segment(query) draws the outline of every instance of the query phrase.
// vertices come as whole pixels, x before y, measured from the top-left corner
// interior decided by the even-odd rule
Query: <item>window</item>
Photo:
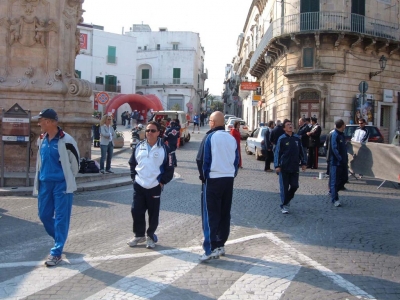
[[[142,85],[148,85],[149,83],[149,71],[151,70],[147,69],[142,69]]]
[[[98,84],[103,85],[104,83],[104,79],[105,78],[96,76],[96,84]]]
[[[81,71],[77,70],[75,70],[75,74],[77,75],[77,78],[81,78]]]
[[[181,69],[179,68],[173,68],[173,84],[180,84]]]
[[[147,50],[147,46],[144,46],[144,50]]]
[[[161,46],[160,48],[160,44],[157,44],[157,45],[156,49],[159,50],[160,50]]]
[[[138,47],[138,50],[141,50],[142,48],[143,47]]]
[[[107,63],[112,64],[116,64],[116,47],[114,46],[108,46],[108,50]]]
[[[303,68],[310,68],[314,67],[314,48],[303,48]]]
[[[117,77],[113,75],[105,75],[105,91],[114,92],[118,91],[117,90]]]
[[[178,50],[178,44],[173,44],[173,50]]]

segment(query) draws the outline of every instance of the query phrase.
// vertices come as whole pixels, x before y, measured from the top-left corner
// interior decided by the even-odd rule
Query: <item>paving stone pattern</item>
[[[282,215],[279,209],[279,187],[277,174],[263,172],[264,162],[245,154],[242,140],[243,166],[235,181],[230,238],[226,247],[226,256],[199,264],[202,239],[200,208],[200,186],[195,158],[200,141],[206,131],[204,127],[192,140],[177,151],[178,165],[174,180],[166,186],[161,198],[160,226],[157,231],[159,241],[155,250],[146,249],[144,243],[132,249],[125,244],[132,236],[132,223],[130,211],[132,196],[132,186],[78,193],[75,195],[69,237],[64,250],[63,261],[56,267],[46,268],[43,264],[52,244],[37,216],[37,200],[32,197],[1,197],[0,205],[0,299],[152,299],[157,300],[194,299],[198,300],[221,299],[227,300],[236,299],[400,299],[400,241],[398,232],[400,209],[400,190],[390,183],[386,183],[378,190],[379,181],[372,178],[351,179],[346,191],[339,192],[343,207],[337,208],[332,205],[327,194],[327,179],[319,180],[318,175],[327,165],[320,159],[321,170],[308,170],[300,175],[300,187],[290,206],[290,214]],[[123,168],[129,157],[129,151],[120,153],[113,162]]]

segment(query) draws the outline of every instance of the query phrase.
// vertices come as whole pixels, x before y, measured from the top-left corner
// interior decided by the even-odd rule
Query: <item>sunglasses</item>
[[[146,133],[150,132],[154,133],[158,131],[155,129],[146,129],[145,131]]]

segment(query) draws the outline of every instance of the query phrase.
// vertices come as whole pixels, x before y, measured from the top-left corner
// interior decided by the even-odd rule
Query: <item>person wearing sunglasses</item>
[[[101,151],[100,166],[100,171],[103,175],[105,172],[110,173],[115,173],[111,169],[111,162],[113,154],[114,143],[115,135],[115,131],[112,125],[113,117],[110,115],[105,114],[100,123],[100,147]],[[106,168],[104,172],[104,163],[106,160]]]
[[[38,149],[33,194],[38,196],[38,215],[46,231],[54,240],[54,246],[51,248],[49,256],[45,262],[46,266],[56,266],[62,259],[62,253],[68,234],[72,209],[73,193],[77,188],[75,177],[78,173],[80,164],[79,151],[75,140],[58,126],[58,114],[52,109],[45,109],[40,112],[38,116],[34,117],[38,119],[38,124],[41,129],[41,134],[37,141]]]
[[[146,130],[146,139],[140,142],[136,147],[130,158],[129,162],[134,191],[131,212],[133,220],[133,228],[134,238],[127,242],[130,247],[134,247],[141,243],[146,242],[146,248],[151,249],[155,248],[155,244],[158,240],[155,232],[158,226],[160,206],[160,198],[164,185],[172,180],[174,172],[173,158],[170,149],[159,136],[160,132],[160,124],[154,121],[150,121],[147,125]],[[149,225],[146,232],[146,210],[148,214]]]
[[[351,140],[353,142],[364,143],[364,144],[368,141],[369,135],[369,131],[366,127],[366,120],[362,118],[361,117],[358,121],[359,126],[355,131]],[[359,174],[359,175],[360,180],[363,176],[363,174]]]

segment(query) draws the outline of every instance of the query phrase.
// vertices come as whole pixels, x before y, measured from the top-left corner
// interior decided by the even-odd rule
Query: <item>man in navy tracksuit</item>
[[[281,212],[285,214],[289,213],[290,202],[299,186],[299,160],[301,163],[301,167],[304,172],[307,163],[304,157],[301,140],[299,136],[293,133],[293,126],[290,120],[286,119],[283,124],[284,134],[280,136],[276,144],[275,150],[274,163],[276,172],[279,176],[281,203]]]
[[[211,114],[209,119],[211,130],[208,131],[201,144],[196,159],[200,176],[199,177],[202,182],[202,222],[204,238],[203,247],[205,253],[200,257],[200,261],[205,261],[214,258],[219,258],[220,255],[225,255],[225,250],[224,246],[229,236],[230,228],[230,214],[232,201],[234,177],[237,175],[239,162],[239,154],[236,141],[225,129],[224,124],[224,117],[222,113],[218,111]]]
[[[329,185],[332,203],[337,207],[341,206],[338,195],[338,190],[344,189],[344,185],[348,179],[348,163],[347,148],[344,134],[345,126],[344,120],[340,119],[335,122],[335,130],[330,134],[329,141],[329,150],[327,156],[327,160],[329,165],[330,171],[329,169],[330,176],[329,181]]]
[[[176,123],[175,121],[171,121],[170,125],[166,130],[164,134],[164,142],[168,142],[168,145],[171,151],[171,154],[173,158],[173,163],[176,168],[177,166],[176,152],[178,141],[180,137],[180,128]]]
[[[139,243],[147,243],[146,247],[149,249],[155,248],[155,243],[158,241],[155,232],[158,226],[159,213],[160,209],[160,198],[164,185],[172,180],[174,172],[174,168],[169,147],[164,144],[162,139],[158,138],[160,131],[160,125],[154,121],[150,121],[146,128],[146,139],[137,145],[129,161],[134,191],[131,212],[133,220],[133,232],[135,237],[127,243],[130,247],[134,247]],[[149,220],[149,226],[147,230],[147,238],[145,237],[146,227],[146,211],[148,212]]]

